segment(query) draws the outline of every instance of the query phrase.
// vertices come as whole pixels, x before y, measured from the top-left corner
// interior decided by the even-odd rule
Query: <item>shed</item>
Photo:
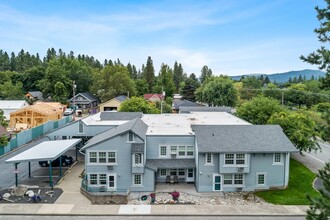
[[[28,106],[17,111],[10,113],[10,128],[12,128],[19,131],[35,127],[44,123],[50,120],[58,120],[62,118],[62,111],[59,107],[55,107],[46,103],[40,102],[35,105]]]
[[[120,109],[121,103],[128,99],[128,97],[124,95],[120,95],[122,96],[118,96],[104,103],[100,104],[99,108],[100,110],[100,112],[107,111],[116,111]]]

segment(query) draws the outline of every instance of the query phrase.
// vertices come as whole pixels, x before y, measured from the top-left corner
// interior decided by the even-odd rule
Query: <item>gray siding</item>
[[[92,147],[86,149],[86,154],[85,158],[86,160],[85,164],[86,174],[107,174],[111,173],[116,174],[116,191],[121,192],[126,192],[127,190],[134,191],[154,191],[154,172],[148,169],[144,169],[144,173],[141,172],[141,170],[135,173],[141,173],[143,176],[143,185],[137,187],[133,185],[133,171],[132,162],[131,143],[127,141],[127,133],[117,136],[109,140],[100,143]],[[110,151],[112,150],[117,152],[117,165],[113,165],[112,170],[109,170],[107,165],[102,165],[88,164],[88,158],[89,152],[94,151],[103,151]],[[135,143],[144,143],[141,139],[135,136]]]
[[[159,159],[159,146],[162,145],[176,145],[195,146],[195,141],[194,136],[174,136],[161,135],[157,136],[152,135],[154,136],[147,136],[146,139],[146,147],[147,159]],[[194,153],[196,154],[196,149],[194,149]],[[169,160],[172,157],[168,157]],[[164,158],[162,159],[167,159],[165,158]]]

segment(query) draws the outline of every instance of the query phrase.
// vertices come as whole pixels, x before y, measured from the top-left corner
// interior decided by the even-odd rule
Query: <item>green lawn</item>
[[[281,190],[275,190],[256,192],[255,194],[270,203],[276,204],[287,205],[309,205],[306,195],[308,194],[313,197],[320,195],[316,190],[314,190],[312,186],[313,182],[316,177],[316,174],[312,173],[310,170],[300,163],[293,159],[290,159],[290,170],[289,185],[287,189]]]

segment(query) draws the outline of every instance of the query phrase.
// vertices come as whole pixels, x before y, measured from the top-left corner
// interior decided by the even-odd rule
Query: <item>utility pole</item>
[[[75,91],[76,89],[75,80],[73,80],[73,119],[75,120],[76,109],[75,108]]]

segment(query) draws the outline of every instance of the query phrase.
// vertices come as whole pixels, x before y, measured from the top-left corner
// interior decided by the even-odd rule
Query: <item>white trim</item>
[[[86,165],[117,165],[118,163],[118,157],[117,150],[106,150],[108,151],[100,150],[89,150],[91,151],[87,151],[87,161]],[[99,163],[99,152],[105,152],[106,154],[106,163]],[[114,163],[108,163],[108,157],[109,159],[108,154],[110,152],[114,152],[115,154],[115,158],[116,162]],[[94,152],[96,153],[96,162],[94,163],[95,162],[90,162],[90,153],[91,153]]]
[[[179,144],[162,144],[160,145],[159,146],[159,150],[158,154],[160,158],[172,158],[170,157],[175,156],[175,158],[195,158],[195,149],[193,145]],[[162,147],[162,146],[166,147],[166,156],[164,155],[160,155],[160,147]],[[193,155],[191,155],[187,156],[187,148],[188,146],[193,147],[193,151],[188,151],[193,153]],[[184,147],[184,155],[179,155],[179,147]],[[172,147],[176,147],[176,151],[173,151],[173,154],[171,150]],[[181,152],[183,152],[182,150]]]
[[[141,153],[140,153],[136,153],[132,154],[132,162],[133,162],[132,166],[135,167],[143,167],[143,160],[144,162],[143,158],[143,154]],[[141,155],[140,156],[141,163],[136,163],[135,158],[135,157],[137,154]]]
[[[162,158],[167,158],[168,156],[168,146],[166,145],[159,145],[159,157]],[[161,155],[161,148],[164,147],[165,147],[166,151],[166,155]]]
[[[107,178],[107,173],[97,172],[91,172],[93,173],[88,173],[87,176],[87,180],[88,186],[95,187],[106,186],[108,185]],[[106,183],[104,184],[99,184],[100,179],[99,176],[100,175],[102,174],[106,175]],[[96,179],[95,179],[97,184],[90,184],[90,175],[96,175]]]
[[[160,170],[159,168],[159,177],[166,177],[167,175],[167,169],[165,169],[161,168]],[[161,175],[161,171],[164,170],[165,170],[165,175]]]
[[[108,191],[115,191],[117,186],[117,173],[108,173],[107,176],[107,187]],[[109,176],[114,176],[114,187],[109,187]]]
[[[225,173],[227,174],[223,174],[223,182],[222,180],[223,184],[223,187],[231,187],[229,186],[236,187],[245,187],[245,174],[241,173]],[[242,184],[235,184],[235,175],[242,175],[243,179],[242,177]],[[231,175],[231,179],[232,183],[230,184],[225,184],[224,182],[225,178],[224,177],[226,175]]]
[[[224,165],[222,166],[227,167],[247,167],[247,154],[245,153],[225,153],[224,155],[223,153]],[[226,155],[230,155],[228,154],[233,154],[234,156],[233,160],[233,164],[226,164]],[[237,159],[237,154],[244,154],[244,164],[237,164]],[[238,159],[238,160],[242,160],[240,159]]]
[[[265,172],[257,172],[256,175],[256,186],[266,186],[267,184],[267,173]],[[264,183],[263,184],[259,184],[258,181],[259,174],[260,175],[264,175]]]

